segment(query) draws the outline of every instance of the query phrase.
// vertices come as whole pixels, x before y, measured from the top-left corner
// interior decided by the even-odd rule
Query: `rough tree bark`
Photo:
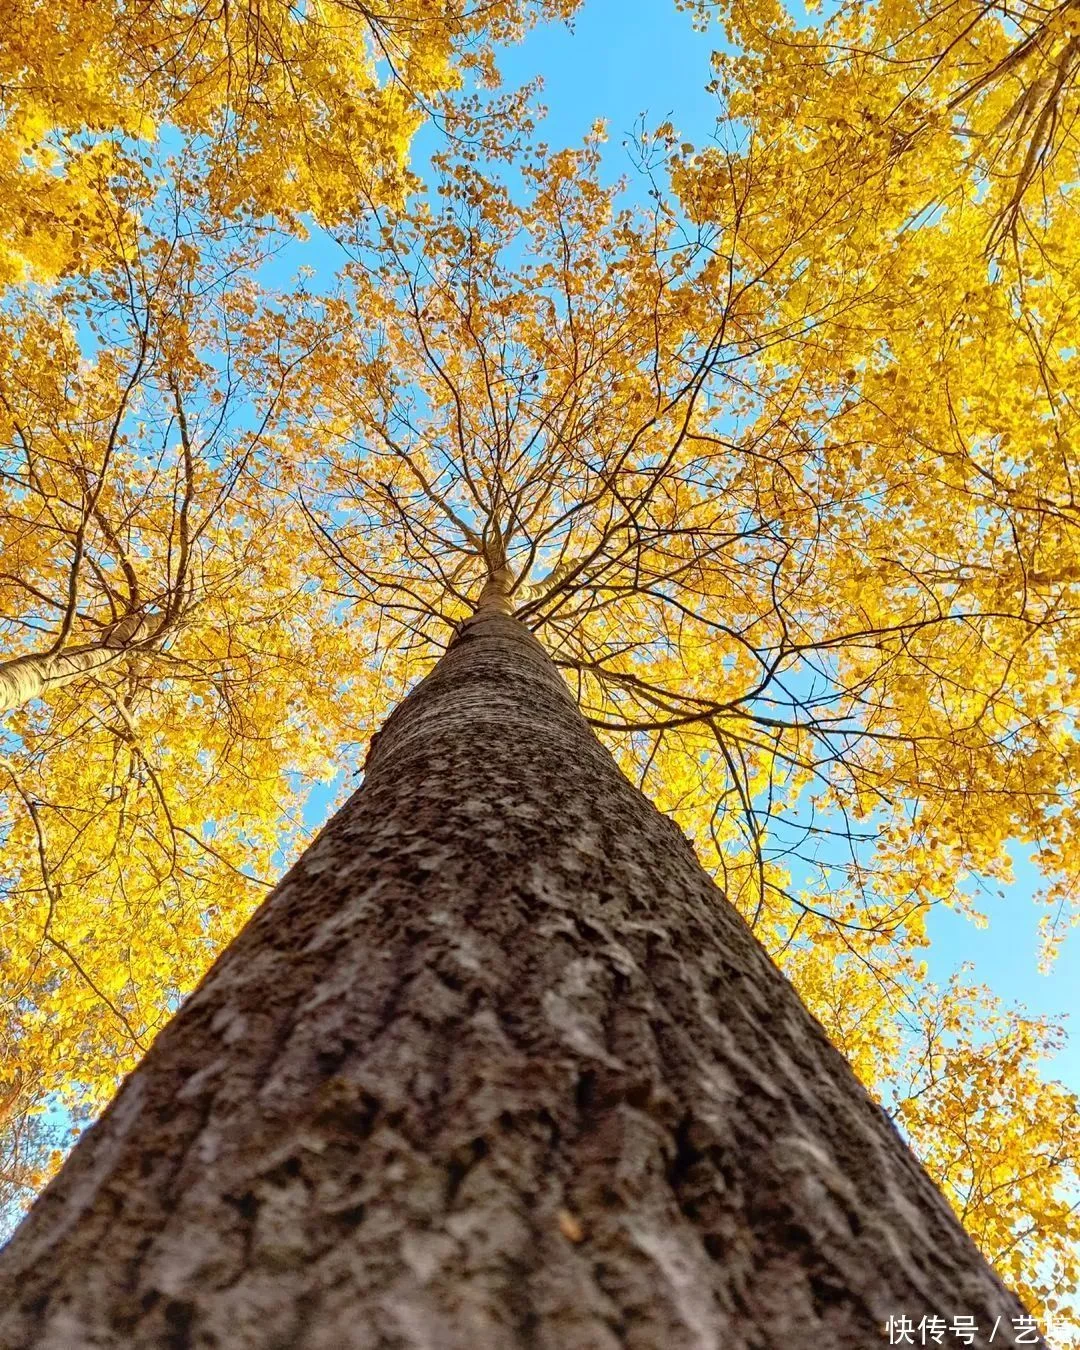
[[[504,586],[494,585],[432,674],[394,712],[373,743],[363,785],[291,870],[182,1008],[0,1256],[0,1344],[7,1350],[141,1347],[320,1350],[616,1350],[861,1350],[884,1343],[889,1315],[975,1315],[978,1346],[1012,1344],[1009,1320],[1023,1311],[987,1266],[905,1144],[700,866],[687,840],[626,780],[596,740],[541,645],[505,610]]]

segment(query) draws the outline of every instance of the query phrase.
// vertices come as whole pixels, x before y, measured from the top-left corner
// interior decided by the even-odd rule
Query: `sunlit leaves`
[[[447,0],[401,0],[379,12],[339,0],[312,0],[299,6],[282,0],[247,0],[209,5],[121,0],[57,5],[31,0],[11,8],[0,34],[0,217],[0,287],[25,278],[44,279],[97,264],[97,238],[131,213],[131,188],[150,173],[146,153],[157,141],[194,150],[182,169],[203,184],[212,210],[229,218],[273,216],[297,230],[304,212],[329,225],[344,222],[380,202],[399,201],[415,182],[408,169],[408,146],[417,127],[468,74],[489,83],[494,73],[491,41],[514,39],[539,17],[570,17],[579,0],[499,0],[472,8]]]

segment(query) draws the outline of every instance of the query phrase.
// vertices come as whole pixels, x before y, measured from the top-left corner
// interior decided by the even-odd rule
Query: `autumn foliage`
[[[1,1076],[19,1120],[52,1094],[101,1101],[245,917],[306,830],[299,816],[311,780],[331,777],[439,652],[493,570],[508,568],[512,609],[535,629],[629,776],[678,821],[816,1016],[903,1127],[984,1251],[1041,1317],[1068,1307],[1080,1275],[1080,1120],[1074,1095],[1038,1075],[1059,1031],[963,981],[934,989],[920,958],[933,905],[977,913],[973,887],[1010,880],[1010,846],[1027,848],[1043,872],[1047,957],[1076,913],[1080,542],[1075,494],[1080,287],[1074,126],[1080,25],[1075,5],[920,9],[891,0],[848,6],[802,27],[781,8],[736,0],[717,9],[730,45],[716,60],[717,137],[696,147],[665,125],[641,136],[629,185],[604,186],[601,129],[575,150],[539,145],[521,98],[444,100],[463,77],[494,78],[489,44],[573,5],[395,6],[392,20],[328,0],[297,20],[287,6],[93,8],[54,34],[32,4],[0,40],[6,143],[0,194],[21,204],[0,244],[0,427],[4,732]],[[276,246],[313,223],[333,236],[338,271],[285,283],[269,263]],[[451,133],[420,194],[405,157],[411,134],[431,114]]]

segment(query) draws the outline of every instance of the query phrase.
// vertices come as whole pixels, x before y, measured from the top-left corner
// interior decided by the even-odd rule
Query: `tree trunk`
[[[700,866],[684,836],[626,780],[592,734],[544,650],[492,595],[434,670],[390,717],[371,747],[364,784],[286,876],[178,1013],[0,1256],[0,1345],[7,1350],[153,1347],[281,1350],[616,1350],[863,1350],[883,1343],[889,1316],[975,1316],[978,1346],[1014,1344],[1010,1322],[1024,1311],[987,1266],[905,1144]]]
[[[167,627],[167,615],[158,613],[149,616],[129,615],[105,630],[100,640],[54,653],[30,653],[0,661],[0,715],[86,675],[104,669],[119,659],[164,637]]]

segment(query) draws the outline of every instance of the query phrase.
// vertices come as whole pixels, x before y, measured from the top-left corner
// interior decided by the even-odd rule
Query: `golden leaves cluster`
[[[188,150],[177,172],[202,182],[213,210],[228,218],[272,216],[297,230],[305,213],[325,224],[339,224],[374,204],[399,200],[416,181],[408,171],[408,146],[419,125],[468,74],[482,82],[494,80],[493,42],[512,40],[539,18],[570,17],[579,0],[498,0],[471,8],[449,0],[405,0],[372,9],[343,0],[314,0],[302,6],[276,0],[205,4],[103,0],[92,5],[28,0],[6,14],[0,47],[0,287],[28,278],[43,280],[97,264],[99,237],[111,235],[121,220],[133,231],[131,192],[147,176],[150,149]]]

